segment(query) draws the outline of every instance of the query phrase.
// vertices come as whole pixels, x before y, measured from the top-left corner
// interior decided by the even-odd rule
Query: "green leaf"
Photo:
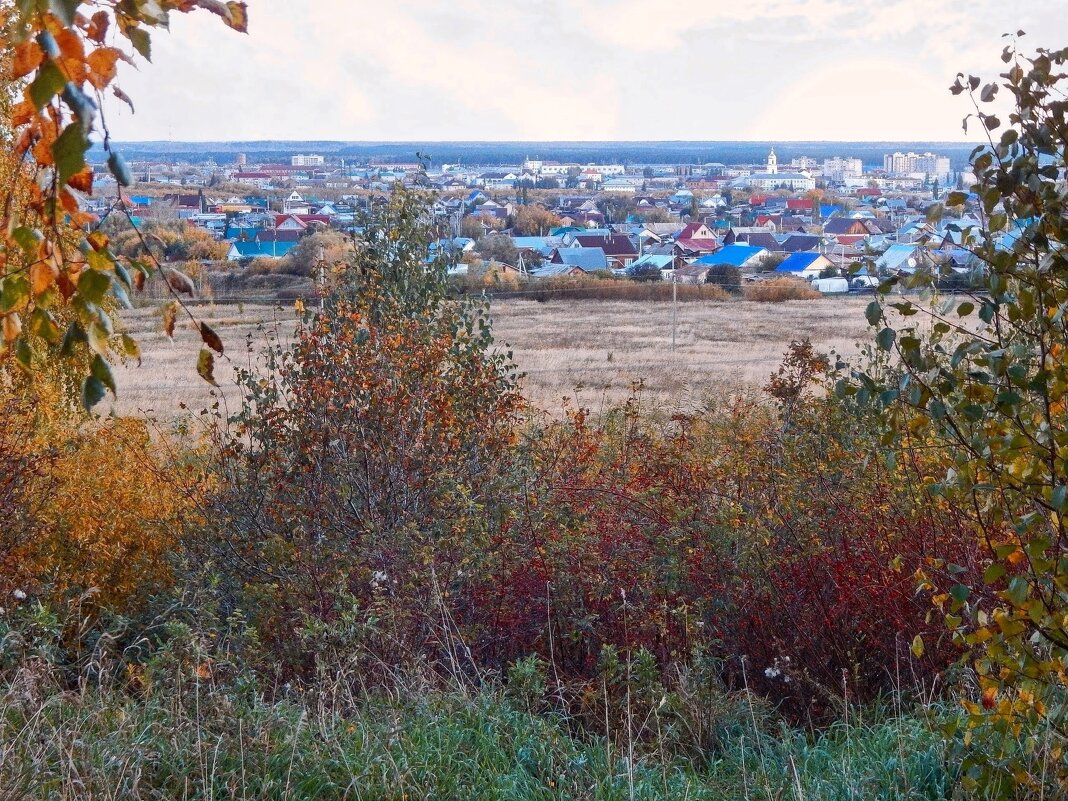
[[[60,184],[66,184],[70,178],[83,170],[86,165],[84,155],[89,146],[89,142],[81,125],[77,123],[70,123],[52,145],[52,152]]]
[[[80,4],[80,0],[49,0],[49,6],[54,14],[67,26],[72,26],[75,21],[75,16],[77,9]]]
[[[883,316],[881,305],[876,301],[871,301],[866,308],[865,315],[869,325],[876,326]]]
[[[84,330],[80,324],[75,321],[70,324],[64,336],[61,346],[61,356],[70,356],[74,351],[77,344],[87,342],[88,338]]]
[[[121,340],[124,353],[129,357],[138,359],[139,364],[141,359],[141,350],[139,344],[132,337],[127,334],[122,334]]]
[[[1030,587],[1026,579],[1020,576],[1016,576],[1011,579],[1004,594],[1007,599],[1016,606],[1020,606],[1026,599],[1030,593]]]
[[[29,88],[29,96],[35,107],[39,111],[53,99],[64,87],[66,83],[65,77],[53,61],[46,61],[39,69]]]
[[[0,313],[6,313],[15,309],[29,299],[31,291],[29,280],[24,275],[9,275],[0,282]]]
[[[77,287],[79,294],[89,303],[99,303],[111,287],[112,281],[110,277],[104,273],[90,269],[83,271],[79,279]]]
[[[113,151],[108,158],[108,168],[120,186],[127,187],[131,185],[133,181],[130,169],[121,155]]]
[[[197,365],[197,372],[205,381],[214,386],[218,386],[214,376],[214,357],[210,350],[206,348],[202,348],[198,356]]]
[[[84,408],[88,411],[105,397],[106,393],[106,387],[97,376],[90,375],[84,379],[81,391],[81,401]]]
[[[964,317],[972,313],[975,307],[973,303],[966,301],[957,306],[957,313],[959,317]]]
[[[29,327],[32,332],[43,339],[51,345],[57,344],[60,340],[60,331],[52,315],[44,308],[37,306],[30,315],[29,322]]]
[[[986,584],[992,584],[994,583],[1006,574],[1006,568],[1001,562],[993,562],[984,572],[983,579]]]
[[[32,372],[32,351],[26,337],[21,335],[16,341],[14,347],[14,353],[16,361],[22,369],[28,372]]]
[[[24,252],[27,256],[34,257],[37,255],[40,244],[44,238],[42,234],[38,231],[21,225],[12,232],[12,238]]]
[[[959,603],[964,603],[968,598],[970,594],[970,588],[962,584],[956,584],[950,589],[950,594],[953,599]]]
[[[99,354],[94,357],[91,363],[90,369],[91,375],[95,377],[114,394],[117,392],[114,377],[110,365]]]
[[[880,349],[886,351],[890,351],[896,339],[896,332],[887,326],[880,331],[876,337],[877,344]]]
[[[151,61],[151,37],[145,28],[141,27],[131,27],[124,32],[127,37],[136,51],[148,61]]]
[[[1051,495],[1051,505],[1059,512],[1063,512],[1067,501],[1068,501],[1068,486],[1060,485],[1055,487]]]

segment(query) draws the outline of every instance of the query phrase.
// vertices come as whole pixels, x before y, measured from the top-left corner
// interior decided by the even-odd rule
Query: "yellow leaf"
[[[918,659],[924,655],[925,650],[923,641],[921,635],[916,635],[913,640],[911,646],[911,650],[914,656]]]

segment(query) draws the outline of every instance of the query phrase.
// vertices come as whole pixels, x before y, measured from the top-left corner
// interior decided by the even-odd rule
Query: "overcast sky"
[[[1023,28],[1026,48],[1068,46],[1068,22],[1064,0],[491,0],[249,0],[249,34],[235,34],[207,14],[175,15],[171,33],[154,34],[153,63],[121,74],[121,84],[138,107],[134,116],[112,103],[108,110],[113,135],[120,140],[250,140],[273,139],[376,140],[959,140],[967,102],[946,91],[958,70],[993,77],[1001,68],[1002,33]]]

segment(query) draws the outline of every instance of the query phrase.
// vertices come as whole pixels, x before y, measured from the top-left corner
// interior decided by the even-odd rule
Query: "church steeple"
[[[773,148],[770,151],[767,161],[767,167],[766,172],[770,174],[777,174],[778,170],[777,157]]]

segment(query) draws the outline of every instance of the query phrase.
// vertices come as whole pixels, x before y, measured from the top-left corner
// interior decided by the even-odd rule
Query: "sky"
[[[1060,0],[546,0],[249,0],[249,34],[234,33],[209,14],[175,15],[170,31],[153,34],[153,63],[120,71],[120,86],[134,99],[136,115],[115,101],[106,108],[113,137],[122,141],[334,140],[355,141],[735,140],[952,141],[967,139],[960,124],[968,102],[947,92],[957,71],[992,78],[1001,70],[1002,33],[1026,30],[1021,49],[1068,46],[1068,18]]]

